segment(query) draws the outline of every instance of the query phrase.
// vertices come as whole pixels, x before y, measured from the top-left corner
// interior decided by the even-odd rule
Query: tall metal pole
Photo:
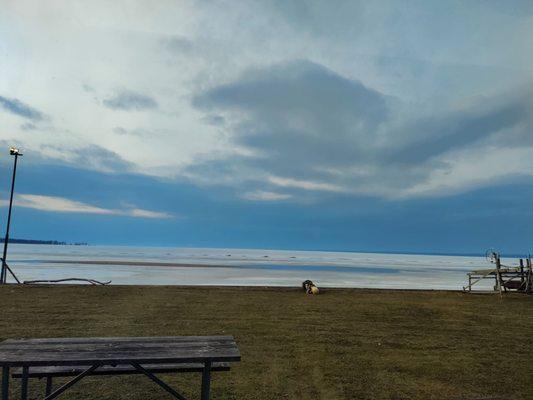
[[[10,153],[15,156],[11,187],[10,199],[9,206],[7,224],[3,250],[2,265],[0,277],[0,284],[5,284],[7,279],[7,269],[6,260],[9,238],[9,234],[11,218],[12,207],[14,191],[17,164],[18,156],[19,156],[18,151],[14,153]]]

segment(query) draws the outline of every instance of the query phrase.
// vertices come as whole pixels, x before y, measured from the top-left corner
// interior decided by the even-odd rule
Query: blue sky
[[[24,150],[18,177],[13,237],[75,241],[104,244],[479,253],[490,247],[517,253],[530,251],[531,201],[533,189],[533,27],[533,9],[530,2],[462,1],[353,2],[210,1],[158,2],[91,2],[53,1],[42,6],[31,1],[7,1],[0,16],[0,145],[6,148],[0,162],[4,215],[11,163],[7,149],[12,144]]]

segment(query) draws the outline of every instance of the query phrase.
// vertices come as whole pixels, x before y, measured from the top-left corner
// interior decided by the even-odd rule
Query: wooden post
[[[525,281],[524,266],[523,259],[521,259],[519,260],[520,266],[520,279],[521,283],[520,288],[525,291],[526,287],[525,286]]]
[[[526,279],[526,285],[525,289],[524,289],[526,293],[529,293],[530,284],[529,282],[529,278],[530,272],[529,274],[530,267],[529,269],[530,264],[530,260],[529,255],[527,259],[526,257],[526,273],[525,271]]]
[[[526,293],[531,293],[533,290],[533,273],[531,265],[531,256],[529,256],[526,261],[527,270],[526,285]]]
[[[500,293],[500,297],[502,297],[502,280],[500,271],[501,267],[500,256],[496,254],[496,288],[499,292]]]

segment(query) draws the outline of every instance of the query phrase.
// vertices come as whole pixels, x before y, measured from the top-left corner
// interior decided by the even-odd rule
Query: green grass
[[[454,292],[351,290],[331,290],[313,298],[296,289],[137,287],[44,286],[40,287],[6,286],[0,288],[0,339],[30,337],[203,335],[231,334],[235,337],[243,358],[230,372],[215,374],[212,386],[212,399],[533,399],[533,296],[509,295],[500,300],[497,295],[470,295]],[[89,377],[60,397],[67,399],[152,399],[169,398],[157,386],[141,375],[124,377]],[[191,398],[198,398],[200,374],[164,377]],[[43,397],[44,383],[35,379],[30,388],[31,398]],[[19,397],[17,381],[12,387],[12,395]]]

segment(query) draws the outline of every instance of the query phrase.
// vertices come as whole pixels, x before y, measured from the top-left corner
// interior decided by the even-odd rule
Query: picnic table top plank
[[[191,337],[177,337],[117,338],[68,338],[9,340],[0,343],[0,366],[17,366],[32,365],[36,366],[55,365],[83,365],[95,363],[114,364],[126,364],[131,362],[144,363],[186,363],[201,362],[209,360],[213,362],[223,362],[240,361],[240,353],[232,336],[193,336]]]
[[[109,340],[111,341],[87,342],[83,343],[73,342],[51,342],[29,343],[24,341],[14,342],[4,342],[0,343],[0,352],[17,350],[18,351],[37,349],[40,351],[54,351],[67,350],[71,349],[81,351],[97,350],[144,349],[154,349],[163,347],[192,349],[197,348],[235,346],[235,340],[183,341],[172,342],[170,341],[161,342],[147,341],[148,342],[138,341],[126,342]]]
[[[159,343],[164,342],[188,342],[197,341],[201,342],[210,341],[234,341],[233,336],[225,335],[218,335],[214,336],[172,336],[150,337],[76,337],[54,338],[34,338],[12,339],[7,339],[0,343],[0,345],[11,343],[24,343],[28,344],[33,343],[95,343],[103,342],[107,343],[118,342],[139,342],[146,343],[155,342]]]

